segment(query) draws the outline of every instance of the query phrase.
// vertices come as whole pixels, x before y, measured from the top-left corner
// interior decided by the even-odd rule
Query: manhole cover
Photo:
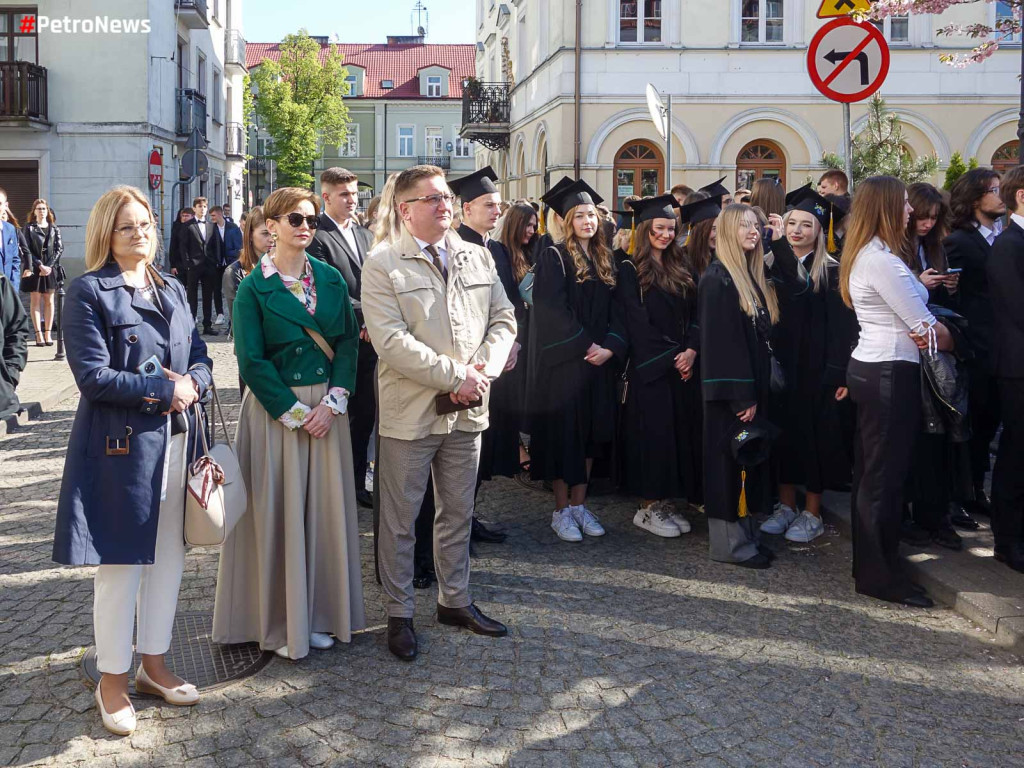
[[[204,613],[179,613],[176,617],[170,648],[165,658],[168,667],[179,677],[203,690],[215,689],[237,680],[254,675],[273,659],[274,653],[261,651],[258,643],[223,645],[212,642],[212,616]],[[101,676],[97,668],[95,647],[89,647],[82,660],[82,668],[89,679],[97,683]],[[134,673],[142,659],[136,653],[129,673],[131,690],[134,695]]]

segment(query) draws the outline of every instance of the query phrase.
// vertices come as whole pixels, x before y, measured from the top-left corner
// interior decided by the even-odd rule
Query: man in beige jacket
[[[497,637],[507,634],[506,626],[483,615],[469,598],[469,546],[481,433],[488,427],[487,403],[490,381],[501,374],[517,334],[514,313],[487,249],[463,241],[450,229],[454,201],[442,170],[433,166],[415,166],[403,171],[395,182],[393,215],[401,218],[399,241],[380,245],[370,254],[362,273],[362,306],[366,328],[379,358],[378,376],[380,448],[377,461],[380,493],[379,564],[388,617],[388,649],[400,659],[410,661],[416,657],[413,589],[415,521],[429,476],[433,471],[436,506],[433,547],[439,587],[438,622],[467,628],[477,633]]]

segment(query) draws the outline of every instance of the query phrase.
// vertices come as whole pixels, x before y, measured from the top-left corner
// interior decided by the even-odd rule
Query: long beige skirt
[[[365,628],[355,490],[348,415],[337,415],[326,438],[314,439],[302,428],[292,431],[271,417],[248,390],[242,404],[236,440],[240,469],[248,490],[248,508],[222,547],[216,592],[213,637],[219,643],[259,642],[266,651],[287,646],[292,659],[308,655],[310,632],[332,633],[342,642],[349,642],[353,631]],[[326,384],[292,388],[297,400],[309,404],[318,403],[327,391]]]

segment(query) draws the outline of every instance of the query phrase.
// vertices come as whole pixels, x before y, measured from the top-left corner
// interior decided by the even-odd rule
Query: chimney
[[[423,45],[425,41],[425,35],[387,35],[387,46],[410,45]]]

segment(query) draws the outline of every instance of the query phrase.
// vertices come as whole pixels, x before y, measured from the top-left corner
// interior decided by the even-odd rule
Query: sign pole
[[[668,92],[667,96],[665,115],[666,157],[666,179],[665,192],[670,191],[672,186],[672,166],[673,162],[672,155],[672,96]]]
[[[853,173],[851,111],[850,103],[845,102],[842,104],[843,114],[844,146],[844,159],[845,171],[849,184],[849,191],[852,193],[854,185],[854,180]]]

